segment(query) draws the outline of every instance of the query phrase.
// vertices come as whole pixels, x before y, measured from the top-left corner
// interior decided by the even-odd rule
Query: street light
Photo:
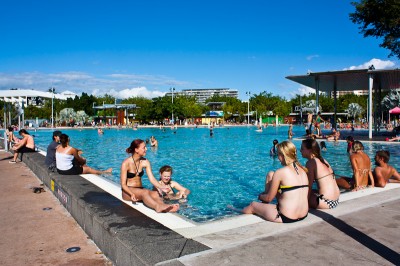
[[[248,125],[250,124],[249,115],[249,105],[251,92],[249,91],[247,91],[246,94],[248,97],[248,121],[247,119]]]
[[[54,128],[54,96],[55,88],[53,87],[51,87],[50,90],[52,93],[52,113],[51,117],[52,121],[52,128]]]
[[[300,125],[303,125],[303,121],[302,106],[302,97],[300,94]]]
[[[175,88],[170,88],[170,90],[172,93],[172,120],[171,120],[174,125],[174,121],[173,106],[174,94]]]

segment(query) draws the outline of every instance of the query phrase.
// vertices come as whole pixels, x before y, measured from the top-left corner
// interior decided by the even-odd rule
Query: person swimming
[[[273,145],[271,149],[270,150],[270,156],[276,156],[277,154],[277,150],[278,140],[276,139],[273,140]]]

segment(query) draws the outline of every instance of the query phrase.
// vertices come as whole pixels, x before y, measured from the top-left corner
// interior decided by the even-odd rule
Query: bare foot
[[[180,204],[171,204],[173,205],[168,205],[168,207],[161,212],[165,212],[163,213],[169,212],[174,213],[178,211],[180,206],[178,205]]]
[[[112,168],[110,168],[108,169],[103,171],[103,173],[112,173]]]
[[[234,206],[229,204],[229,205],[226,206],[227,208],[233,211],[237,212],[242,213],[242,210],[234,207]]]

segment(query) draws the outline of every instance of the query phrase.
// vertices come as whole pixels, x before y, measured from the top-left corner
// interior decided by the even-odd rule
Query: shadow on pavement
[[[400,260],[400,256],[397,252],[375,240],[352,226],[349,225],[345,222],[325,212],[318,210],[310,210],[310,214],[311,213],[319,217],[334,227],[355,240],[361,244],[393,264],[397,266]]]

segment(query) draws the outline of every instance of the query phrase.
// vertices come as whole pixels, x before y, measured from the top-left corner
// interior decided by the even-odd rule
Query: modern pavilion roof
[[[131,109],[140,108],[135,105],[137,104],[102,104],[104,105],[97,106],[93,106],[94,109]]]
[[[380,87],[383,90],[400,89],[400,69],[384,70],[379,70],[361,69],[359,70],[331,71],[327,72],[311,72],[306,75],[288,76],[286,78],[293,81],[316,90],[318,86],[319,91],[329,92],[334,90],[336,84],[336,91],[344,91],[365,90],[369,90],[369,78],[372,73],[374,85],[373,83],[374,90]]]

